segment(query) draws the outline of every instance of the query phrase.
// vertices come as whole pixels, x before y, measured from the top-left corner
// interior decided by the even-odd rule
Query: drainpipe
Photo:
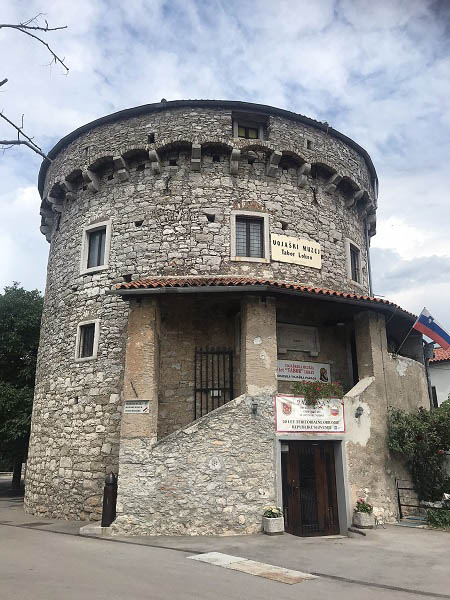
[[[370,250],[370,244],[367,219],[365,221],[365,236],[366,240],[367,256],[368,277],[369,289],[369,295],[373,297],[372,275],[371,271]]]
[[[423,350],[424,348],[424,356],[425,370],[427,382],[428,391],[430,406],[430,410],[434,409],[432,393],[432,388],[431,381],[429,373],[429,367],[430,359],[432,359],[434,355],[434,341],[429,343],[424,343]]]

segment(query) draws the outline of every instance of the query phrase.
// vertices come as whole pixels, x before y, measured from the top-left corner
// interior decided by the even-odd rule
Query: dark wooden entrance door
[[[331,535],[339,533],[339,524],[338,520],[334,452],[333,442],[310,442],[296,441],[288,443],[289,451],[282,453],[283,473],[283,492],[286,523],[286,531],[296,536],[308,536]]]

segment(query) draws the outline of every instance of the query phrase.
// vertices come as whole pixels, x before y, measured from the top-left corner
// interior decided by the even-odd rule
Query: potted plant
[[[373,514],[373,506],[364,499],[363,498],[359,498],[356,503],[354,510],[353,519],[353,525],[358,528],[374,528],[375,524],[375,518]]]
[[[284,519],[281,507],[272,506],[268,506],[264,508],[263,517],[263,527],[264,533],[270,535],[274,535],[283,534],[284,530]]]
[[[344,394],[340,382],[305,381],[298,382],[295,382],[292,386],[292,390],[295,395],[302,396],[304,397],[304,401],[306,405],[315,408],[321,400],[336,399],[342,399]]]

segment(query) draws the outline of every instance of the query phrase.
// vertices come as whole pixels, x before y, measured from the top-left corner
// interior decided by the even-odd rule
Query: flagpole
[[[417,322],[417,318],[416,320],[409,330],[407,334],[398,348],[397,348],[396,353],[397,355],[404,344],[406,340],[414,328],[414,327]]]

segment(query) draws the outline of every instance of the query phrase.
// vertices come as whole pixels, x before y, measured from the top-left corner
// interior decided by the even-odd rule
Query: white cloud
[[[373,240],[373,249],[391,251],[390,257],[403,270],[403,260],[450,256],[449,229],[448,157],[450,153],[450,3],[430,0],[377,0],[270,1],[214,0],[130,0],[122,4],[108,0],[80,0],[76,3],[56,0],[45,8],[50,25],[68,25],[68,29],[46,37],[71,68],[68,76],[57,65],[49,68],[46,50],[16,32],[1,30],[2,76],[11,79],[0,91],[0,108],[17,121],[24,112],[26,128],[47,150],[61,137],[82,124],[113,111],[166,98],[227,98],[271,104],[326,121],[365,147],[371,154],[380,176],[378,234]],[[8,217],[0,225],[3,276],[6,282],[20,273],[24,284],[33,288],[38,277],[44,287],[46,243],[40,235],[37,202],[18,209],[37,177],[38,160],[27,151],[11,150],[0,158],[4,194],[0,198],[2,210]],[[411,278],[401,271],[403,290],[380,272],[378,293],[420,305],[425,296],[441,308],[445,284],[425,284],[419,276],[412,290]],[[3,21],[17,22],[40,12],[41,4],[34,0],[25,3],[15,0],[2,5]],[[417,268],[425,270],[430,266],[419,259]],[[0,122],[1,137],[8,129]]]

